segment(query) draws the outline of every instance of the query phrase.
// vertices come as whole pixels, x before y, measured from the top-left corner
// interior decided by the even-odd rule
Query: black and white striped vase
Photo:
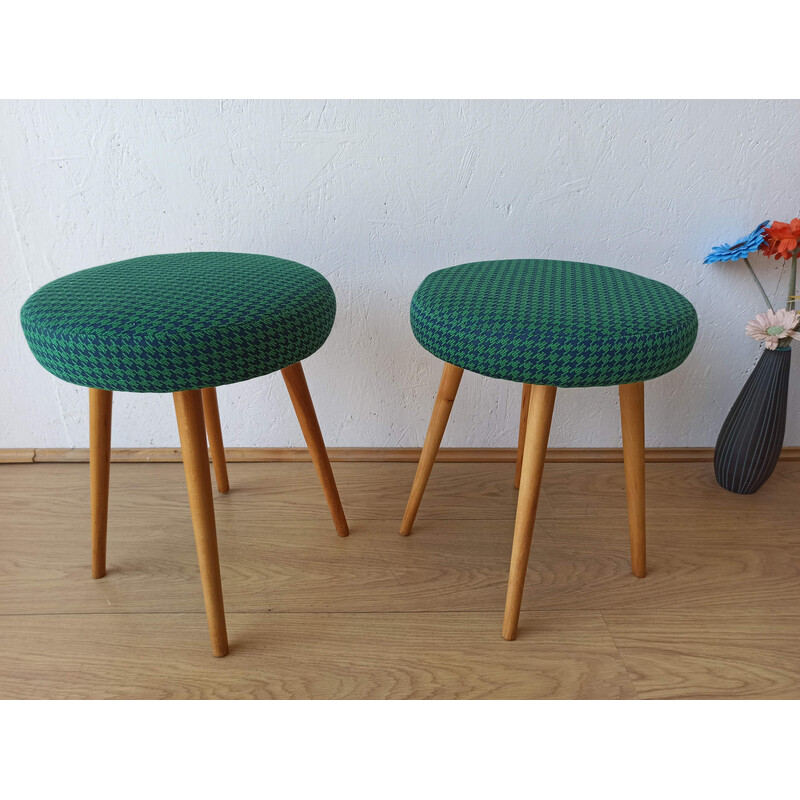
[[[745,384],[724,422],[716,443],[714,459],[715,477],[720,486],[734,493],[751,494],[758,490],[770,476],[775,468],[781,451],[785,432],[791,348],[772,350],[766,349]]]

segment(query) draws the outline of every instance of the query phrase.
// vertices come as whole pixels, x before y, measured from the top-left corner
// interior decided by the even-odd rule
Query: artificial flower
[[[705,259],[703,263],[707,264],[711,263],[729,261],[737,261],[747,257],[751,253],[757,250],[762,246],[764,239],[764,232],[770,220],[766,220],[759,225],[754,231],[747,236],[735,242],[733,245],[725,244],[713,247],[710,253]]]
[[[764,343],[767,349],[774,350],[779,347],[788,347],[790,343],[789,339],[800,339],[800,334],[795,330],[800,322],[800,317],[796,311],[780,309],[776,312],[771,310],[757,315],[755,319],[748,322],[745,330],[748,335]]]
[[[797,254],[797,249],[800,242],[800,219],[796,218],[789,223],[775,222],[764,231],[765,237],[761,247],[767,257],[774,256],[776,260],[782,259],[788,259]]]

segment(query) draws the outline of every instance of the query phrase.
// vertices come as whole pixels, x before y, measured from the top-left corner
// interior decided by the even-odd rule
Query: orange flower
[[[788,259],[795,255],[800,241],[800,218],[795,218],[789,223],[773,222],[771,227],[765,229],[765,240],[761,247],[765,255],[769,257],[774,256],[776,260],[782,259]]]

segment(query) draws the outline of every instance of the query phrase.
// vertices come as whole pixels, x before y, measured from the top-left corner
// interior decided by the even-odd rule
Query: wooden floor
[[[505,642],[500,635],[516,499],[513,464],[436,464],[413,535],[404,539],[397,532],[415,467],[409,463],[338,463],[333,466],[352,531],[348,539],[337,538],[311,463],[231,463],[231,491],[215,498],[231,654],[222,660],[211,657],[182,467],[176,463],[112,465],[107,577],[90,579],[88,464],[0,465],[0,698],[800,698],[800,530],[796,516],[800,463],[782,461],[770,482],[755,496],[735,496],[715,486],[711,463],[659,463],[647,465],[649,577],[639,581],[630,574],[622,464],[547,464],[517,642]]]

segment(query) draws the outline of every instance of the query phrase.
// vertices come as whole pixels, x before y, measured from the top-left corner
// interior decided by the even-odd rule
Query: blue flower
[[[710,254],[706,257],[703,263],[708,264],[718,262],[733,261],[737,261],[746,257],[751,253],[758,250],[764,239],[764,230],[769,224],[769,220],[763,222],[751,233],[747,236],[735,242],[733,245],[725,244],[713,247]]]

